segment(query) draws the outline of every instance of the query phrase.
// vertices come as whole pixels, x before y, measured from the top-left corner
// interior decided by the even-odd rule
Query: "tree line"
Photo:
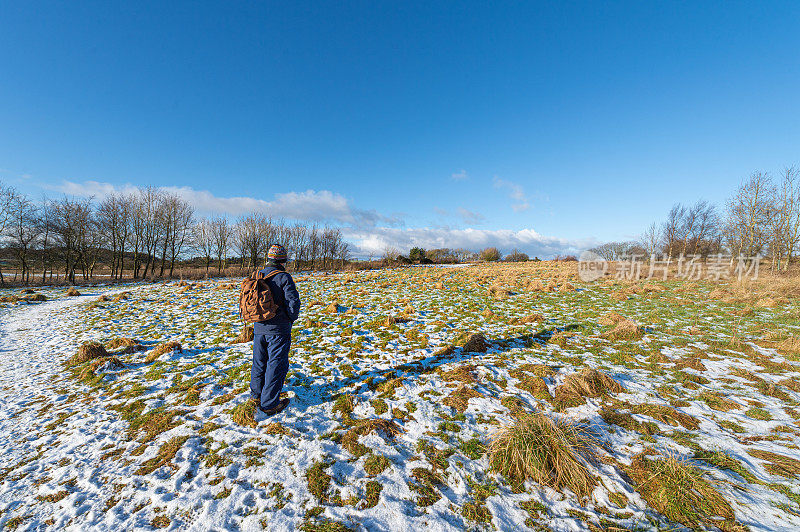
[[[269,246],[282,242],[297,266],[305,268],[340,268],[350,257],[351,250],[339,229],[274,219],[262,213],[251,213],[231,222],[227,217],[198,217],[191,205],[177,195],[151,186],[109,195],[97,203],[93,199],[67,197],[35,201],[17,190],[0,182],[0,284],[6,284],[5,272],[12,264],[21,283],[28,284],[40,277],[41,283],[52,282],[54,277],[74,284],[79,275],[84,280],[95,278],[101,268],[110,279],[141,279],[176,275],[176,269],[200,261],[207,274],[213,265],[220,274],[233,262],[241,268],[254,269],[264,263]]]
[[[776,176],[763,172],[755,172],[743,181],[721,208],[702,199],[689,206],[679,202],[671,208],[664,221],[652,223],[636,240],[605,243],[590,250],[607,260],[615,260],[634,255],[646,258],[655,255],[671,257],[698,255],[704,257],[721,253],[751,257],[760,256],[770,260],[773,268],[786,270],[797,255],[800,244],[800,170],[790,166]]]

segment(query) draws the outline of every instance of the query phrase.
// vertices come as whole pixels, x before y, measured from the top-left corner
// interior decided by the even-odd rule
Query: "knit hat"
[[[275,244],[270,247],[267,256],[268,259],[278,262],[283,262],[287,261],[287,254],[286,249],[282,246],[278,244]]]

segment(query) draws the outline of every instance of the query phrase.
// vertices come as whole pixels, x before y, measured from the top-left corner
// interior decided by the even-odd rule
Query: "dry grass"
[[[116,350],[122,348],[124,353],[131,353],[137,350],[141,347],[139,341],[132,338],[122,337],[118,337],[108,341],[105,345],[106,349],[112,350]]]
[[[612,340],[629,340],[638,339],[643,336],[643,330],[633,321],[626,319],[625,320],[618,322],[614,328],[602,335],[605,338]]]
[[[561,408],[566,408],[579,405],[584,404],[586,397],[601,397],[611,393],[618,393],[624,391],[624,387],[615,380],[599,370],[592,368],[585,368],[578,373],[570,375],[565,379],[564,383],[556,388],[554,394],[554,402]]]
[[[233,343],[245,343],[253,341],[254,337],[254,325],[244,325],[239,334]]]
[[[466,384],[474,384],[476,381],[475,373],[476,367],[473,365],[470,364],[466,365],[461,365],[449,371],[440,371],[440,376],[444,381],[449,382],[457,381]]]
[[[623,316],[615,312],[609,312],[604,315],[598,319],[598,324],[605,326],[613,325],[628,320]]]
[[[109,355],[104,346],[98,342],[93,341],[89,342],[86,342],[79,347],[77,353],[67,360],[66,365],[76,365],[84,363],[95,358],[108,357]]]
[[[241,426],[253,428],[257,427],[257,422],[255,420],[255,413],[257,406],[257,402],[252,398],[236,406],[231,410],[231,414],[233,422]]]
[[[690,415],[679,411],[667,405],[653,404],[637,404],[633,405],[629,405],[631,412],[636,414],[648,416],[663,423],[675,426],[678,425],[690,430],[696,430],[699,426],[697,419]]]
[[[791,478],[800,476],[800,460],[776,453],[763,450],[748,450],[748,454],[767,462],[765,469],[772,474],[782,476],[787,478]]]
[[[153,351],[146,356],[146,362],[150,363],[154,361],[164,354],[170,352],[182,352],[182,347],[180,343],[176,341],[170,341],[161,344],[156,347]]]
[[[479,333],[472,334],[464,335],[456,342],[456,346],[462,346],[463,352],[468,352],[483,353],[487,351],[488,345],[485,337]]]
[[[663,456],[656,459],[649,459],[642,453],[635,456],[627,471],[636,486],[636,490],[649,505],[672,521],[697,530],[703,527],[715,528],[721,525],[720,518],[731,525],[735,517],[733,509],[724,497],[704,478],[701,470],[673,456]]]
[[[66,296],[72,297],[79,296],[81,295],[79,291],[73,287],[71,287],[66,291]]]
[[[478,392],[462,384],[453,392],[442,401],[445,406],[449,406],[462,413],[466,411],[469,399],[483,396]]]
[[[136,472],[137,475],[146,475],[165,465],[169,465],[174,469],[178,468],[170,463],[177,452],[189,438],[191,436],[176,436],[166,442],[160,447],[156,457],[148,460],[142,464]]]
[[[492,439],[490,447],[490,458],[491,468],[502,475],[513,485],[519,486],[527,479],[560,491],[568,489],[580,497],[588,497],[596,486],[596,478],[588,469],[587,464],[597,461],[598,436],[587,426],[566,421],[553,419],[540,412],[536,412],[519,417],[514,424],[504,427]]]
[[[727,412],[731,410],[739,409],[743,406],[717,393],[708,391],[701,393],[697,396],[698,400],[705,402],[709,407],[715,410]]]

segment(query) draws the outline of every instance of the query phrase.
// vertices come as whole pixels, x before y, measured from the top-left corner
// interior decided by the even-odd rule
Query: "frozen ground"
[[[561,271],[469,268],[426,268],[298,278],[305,305],[295,335],[287,390],[294,400],[284,414],[250,423],[239,415],[248,394],[250,345],[234,342],[241,326],[235,314],[236,283],[158,284],[120,286],[103,301],[97,291],[70,298],[60,289],[41,290],[46,302],[9,304],[0,310],[0,527],[21,530],[59,529],[304,530],[461,530],[465,529],[648,530],[681,528],[650,506],[625,472],[633,457],[643,451],[677,455],[701,470],[732,505],[736,522],[723,525],[729,530],[800,530],[798,363],[791,342],[798,331],[798,307],[793,298],[743,296],[711,285],[599,283],[575,287]],[[588,500],[530,482],[516,488],[491,471],[487,447],[493,432],[530,409],[586,423],[604,436],[603,461],[588,466],[598,481]],[[619,383],[623,392],[591,394],[560,403],[559,388],[583,368],[597,368]],[[66,367],[65,362],[85,340],[108,342],[118,337],[135,339],[139,349],[108,349],[118,359]],[[641,326],[631,338],[611,336],[616,313],[634,320]],[[480,332],[489,341],[486,351],[465,349],[465,336]],[[183,347],[157,354],[158,345],[175,340]]]

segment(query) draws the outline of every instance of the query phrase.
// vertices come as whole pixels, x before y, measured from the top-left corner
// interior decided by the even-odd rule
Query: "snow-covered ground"
[[[737,522],[754,530],[800,530],[797,476],[774,468],[759,450],[800,461],[799,394],[789,382],[800,378],[800,365],[757,340],[754,331],[776,326],[788,334],[797,331],[798,307],[791,301],[753,310],[752,305],[724,304],[708,297],[711,287],[617,294],[625,287],[597,284],[575,288],[540,271],[535,278],[504,270],[416,269],[298,277],[304,308],[296,329],[287,386],[293,402],[286,411],[268,420],[257,414],[255,426],[234,423],[234,409],[248,398],[250,345],[233,343],[240,327],[234,307],[238,283],[211,281],[183,287],[180,283],[132,284],[107,294],[129,293],[129,298],[99,300],[99,288],[71,298],[60,289],[41,289],[48,302],[5,305],[0,315],[0,526],[22,530],[111,530],[162,528],[178,530],[384,530],[543,529],[566,530],[658,529],[672,526],[641,497],[625,471],[632,457],[645,449],[681,455],[701,469],[731,504]],[[586,423],[602,434],[607,445],[600,463],[589,466],[599,480],[590,500],[528,482],[520,493],[491,470],[486,447],[497,428],[514,420],[516,406]],[[549,395],[585,366],[599,369],[621,384],[623,392],[586,398],[584,403],[562,409],[524,383],[544,367]],[[64,363],[85,340],[109,341],[117,337],[134,338],[142,349],[112,351],[125,366],[67,367]],[[627,341],[609,339],[601,318],[611,310],[645,325],[643,337]],[[695,429],[649,417],[641,405],[662,405],[697,420]],[[486,352],[466,352],[458,339],[477,331],[490,341]],[[703,453],[720,452],[736,461],[742,469],[717,468]],[[631,415],[635,428],[614,425],[602,416],[610,410]],[[739,345],[729,342],[731,312],[745,308],[738,322]],[[182,349],[151,357],[159,343],[180,341]],[[463,408],[452,398],[469,389]],[[530,285],[539,278],[557,292]],[[565,329],[558,342],[548,334]],[[508,291],[486,290],[501,284]]]

